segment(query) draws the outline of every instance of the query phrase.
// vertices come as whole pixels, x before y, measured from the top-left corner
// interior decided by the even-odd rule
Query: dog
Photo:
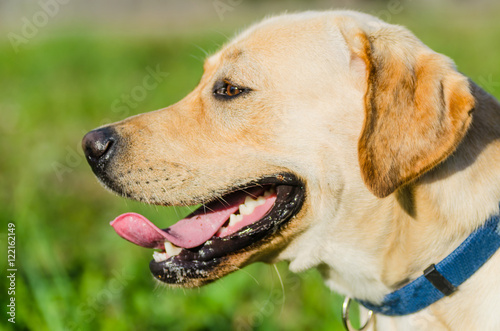
[[[176,287],[197,287],[216,280],[255,261],[274,262],[286,260],[294,273],[317,267],[329,288],[365,304],[370,309],[384,302],[387,295],[422,277],[423,271],[446,258],[499,211],[500,191],[500,104],[458,70],[449,58],[430,49],[404,27],[388,24],[372,16],[354,11],[330,11],[289,14],[268,18],[242,32],[206,60],[200,84],[181,101],[166,108],[134,116],[87,133],[82,143],[88,162],[99,180],[108,188],[126,198],[163,206],[189,206],[201,204],[200,209],[163,231],[141,215],[130,213],[118,216],[111,224],[120,236],[141,246],[157,249],[149,268],[156,279]],[[454,292],[415,312],[396,316],[376,312],[366,329],[381,330],[500,330],[498,307],[500,296],[500,254],[494,250],[484,264],[459,286],[448,283]],[[447,280],[442,271],[432,268],[425,275],[441,293]]]

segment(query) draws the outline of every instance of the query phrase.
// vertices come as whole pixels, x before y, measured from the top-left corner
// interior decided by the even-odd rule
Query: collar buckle
[[[434,264],[431,264],[428,268],[424,270],[424,275],[427,280],[437,289],[446,296],[448,296],[455,292],[458,289],[436,269]]]
[[[342,307],[342,320],[344,328],[349,331],[365,331],[369,329],[367,328],[371,325],[374,318],[374,315],[372,310],[368,310],[368,319],[363,326],[358,329],[354,328],[351,323],[349,317],[349,309],[351,301],[352,301],[350,297],[345,297]]]

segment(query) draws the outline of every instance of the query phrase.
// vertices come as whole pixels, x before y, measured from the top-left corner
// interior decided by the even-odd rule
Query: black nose
[[[102,128],[91,131],[85,135],[82,141],[82,148],[86,156],[88,162],[94,171],[102,171],[113,155],[116,149],[117,137],[115,130],[109,127]]]

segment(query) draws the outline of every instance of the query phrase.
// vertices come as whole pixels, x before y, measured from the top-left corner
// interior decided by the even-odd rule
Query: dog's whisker
[[[179,214],[179,212],[177,206],[173,206],[173,209],[175,213],[177,218],[181,217]]]
[[[224,37],[225,38],[227,39],[225,40],[229,40],[232,38],[228,36],[228,35],[221,31],[217,29],[212,29],[211,28],[212,32],[214,32]]]
[[[195,206],[186,206],[183,208],[187,208],[191,214],[193,212],[197,209]]]
[[[235,270],[242,272],[249,276],[252,280],[253,279],[258,286],[261,286],[260,282],[257,279],[257,278],[244,269],[237,266],[238,265],[232,264],[230,265],[235,268]]]
[[[259,196],[254,194],[252,193],[251,193],[245,189],[240,190],[245,193],[254,198],[256,198]],[[262,185],[261,186],[262,188]]]
[[[280,312],[280,316],[282,315],[285,305],[286,296],[285,293],[285,289],[283,281],[280,273],[278,268],[276,264],[273,264],[274,270],[275,270],[277,275],[280,282],[283,298]]]
[[[227,206],[230,206],[230,202],[229,204],[223,197],[217,197],[216,199],[222,203],[223,204]]]
[[[202,204],[203,210],[204,208],[204,212],[205,214],[207,209],[211,212],[215,211],[207,206],[205,205],[207,204]]]
[[[206,58],[207,57],[209,56],[209,52],[205,50],[205,49],[200,46],[196,44],[190,44],[195,47],[199,50],[202,51]]]
[[[190,54],[189,56],[197,60],[202,63],[204,62],[204,58],[197,56],[193,54]]]

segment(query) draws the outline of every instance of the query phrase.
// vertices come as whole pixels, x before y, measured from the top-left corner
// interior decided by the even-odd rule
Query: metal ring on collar
[[[351,301],[351,298],[347,297],[344,300],[342,307],[342,320],[344,328],[349,331],[365,331],[370,325],[373,319],[373,311],[369,310],[368,315],[368,319],[366,323],[360,328],[359,329],[355,329],[350,322],[349,317],[349,309]]]

